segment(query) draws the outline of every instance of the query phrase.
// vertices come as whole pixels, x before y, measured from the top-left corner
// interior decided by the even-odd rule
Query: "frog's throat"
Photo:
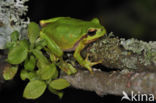
[[[80,41],[87,37],[87,35],[82,36],[75,44],[74,44],[72,48],[66,49],[62,51],[74,51],[77,47],[79,45]]]

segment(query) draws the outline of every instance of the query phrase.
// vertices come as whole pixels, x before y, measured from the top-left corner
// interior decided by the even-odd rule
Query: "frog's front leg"
[[[81,55],[80,54],[80,53],[85,47],[86,46],[85,41],[82,40],[79,44],[74,53],[74,58],[78,61],[80,65],[86,68],[92,73],[92,66],[98,64],[102,62],[100,61],[94,62],[90,62],[88,59],[88,53],[86,59],[83,59]]]

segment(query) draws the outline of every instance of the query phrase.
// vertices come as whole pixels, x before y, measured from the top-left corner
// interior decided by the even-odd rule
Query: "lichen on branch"
[[[109,69],[114,68],[122,70],[122,69],[126,69],[138,71],[156,71],[156,42],[154,41],[147,42],[135,39],[130,39],[126,40],[122,38],[114,37],[107,36],[107,37],[102,38],[99,40],[98,40],[92,44],[87,47],[86,50],[84,50],[82,54],[85,56],[87,52],[89,55],[91,61],[95,61],[102,60],[102,65],[103,65],[109,68]]]
[[[28,0],[0,0],[0,49],[4,49],[5,47],[6,42],[10,41],[10,34],[14,31],[16,30],[21,33],[20,37],[23,38],[26,34],[24,30],[26,30],[23,28],[26,28],[29,23],[29,18],[27,18],[27,20],[22,19],[22,16],[25,15],[28,10],[28,6],[24,5]]]

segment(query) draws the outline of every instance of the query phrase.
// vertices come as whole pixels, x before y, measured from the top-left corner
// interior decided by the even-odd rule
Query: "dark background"
[[[106,29],[108,33],[110,32],[114,32],[114,34],[120,37],[126,38],[126,39],[134,37],[135,38],[147,41],[152,41],[156,40],[156,0],[31,0],[26,4],[29,6],[29,10],[27,16],[29,16],[32,22],[33,21],[38,22],[38,24],[41,19],[46,19],[54,17],[63,16],[68,16],[81,19],[88,20],[89,20],[95,17],[98,17]],[[41,97],[36,100],[27,100],[23,98],[22,97],[22,93],[27,82],[27,81],[24,82],[17,78],[19,78],[20,77],[16,77],[13,81],[9,81],[4,84],[0,94],[0,99],[5,101],[5,103],[60,103],[58,102],[65,103],[102,103],[113,102],[117,103],[121,101],[121,96],[107,95],[103,97],[101,97],[97,96],[94,92],[90,92],[81,90],[79,90],[72,88],[65,89],[64,92],[65,93],[63,99],[61,100],[56,96],[52,94],[47,90]],[[129,101],[122,101],[122,103],[126,102],[127,103]]]
[[[108,33],[112,31],[116,35],[120,37],[128,38],[132,38],[132,37],[148,41],[152,40],[156,40],[156,0],[29,0],[31,1],[27,4],[29,5],[29,10],[28,15],[32,21],[34,21],[38,22],[42,19],[46,19],[54,17],[63,16],[68,16],[72,17],[86,20],[90,20],[95,17],[98,17],[103,25],[104,25]]]

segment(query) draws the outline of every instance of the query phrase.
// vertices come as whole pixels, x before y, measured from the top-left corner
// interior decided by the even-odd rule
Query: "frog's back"
[[[68,17],[62,17],[65,19],[60,19],[56,21],[45,26],[42,30],[44,33],[48,35],[51,39],[55,41],[62,50],[67,50],[73,48],[73,47],[86,33],[86,31],[88,27],[86,26],[85,25],[90,22],[79,20],[80,19],[76,19]]]

